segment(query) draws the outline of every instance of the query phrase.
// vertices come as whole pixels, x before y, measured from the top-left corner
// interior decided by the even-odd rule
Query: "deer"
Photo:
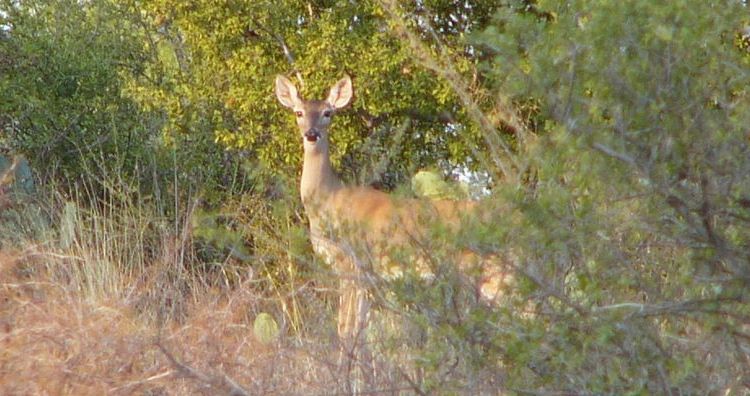
[[[275,93],[280,103],[294,112],[303,148],[303,162],[300,186],[300,196],[309,224],[309,234],[313,251],[332,267],[339,277],[338,336],[344,339],[352,339],[364,329],[369,308],[363,278],[369,268],[367,262],[373,262],[373,271],[398,277],[400,270],[389,259],[389,250],[425,236],[430,218],[434,218],[454,228],[459,226],[464,215],[474,213],[478,204],[474,201],[398,199],[385,192],[366,186],[347,186],[337,175],[333,168],[330,157],[329,127],[335,114],[350,104],[354,95],[351,77],[346,75],[332,86],[325,100],[306,100],[301,97],[295,85],[283,75],[277,75],[275,83]],[[507,282],[506,274],[489,265],[479,288],[484,296],[496,296]],[[413,265],[424,278],[431,276],[428,266],[424,265],[423,258],[415,257]],[[476,255],[467,251],[458,261],[476,262]]]

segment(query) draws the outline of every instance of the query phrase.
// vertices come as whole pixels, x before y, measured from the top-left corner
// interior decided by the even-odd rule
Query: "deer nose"
[[[310,129],[304,133],[304,135],[305,139],[309,142],[317,142],[317,141],[321,136],[320,132],[315,129]]]

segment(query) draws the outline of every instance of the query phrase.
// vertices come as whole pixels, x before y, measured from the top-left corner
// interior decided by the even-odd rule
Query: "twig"
[[[537,276],[530,271],[514,263],[510,265],[519,273],[523,275],[534,283],[544,292],[549,296],[553,297],[565,305],[571,308],[581,316],[584,317],[588,316],[590,312],[583,306],[570,299],[561,291],[557,290],[553,285],[549,285],[545,280],[538,276]]]
[[[398,11],[398,6],[393,0],[383,0],[382,3],[398,33],[403,36],[414,51],[417,59],[423,66],[432,71],[449,83],[464,105],[469,115],[483,131],[483,136],[488,147],[493,154],[493,160],[504,176],[510,176],[510,167],[501,159],[500,150],[505,154],[501,156],[511,161],[513,160],[510,148],[503,142],[497,138],[498,134],[491,122],[481,110],[476,102],[472,98],[468,88],[462,81],[457,71],[450,65],[443,64],[431,54],[425,43],[408,27]]]
[[[617,159],[621,161],[626,163],[631,166],[637,168],[637,164],[635,160],[631,157],[626,154],[618,152],[600,143],[595,143],[591,146],[595,149],[609,156]]]
[[[267,28],[263,25],[257,22],[254,22],[255,26],[260,30],[266,33],[276,40],[281,47],[284,55],[287,60],[293,68],[295,74],[303,89],[305,85],[303,78],[301,74],[295,65],[295,59],[293,54],[286,43],[283,37]]]
[[[132,381],[124,385],[110,389],[109,392],[110,393],[125,389],[139,386],[147,383],[153,381],[166,377],[175,373],[175,370],[168,370],[164,372],[150,377],[145,379],[136,381]]]
[[[452,56],[448,49],[443,45],[426,18],[419,19],[436,41],[440,57],[434,55],[423,39],[409,28],[400,13],[399,5],[394,0],[381,0],[381,3],[388,14],[398,34],[405,38],[406,43],[410,45],[416,55],[417,60],[425,67],[431,70],[448,83],[464,105],[468,115],[480,128],[485,142],[492,154],[492,160],[505,178],[513,179],[518,176],[517,170],[523,170],[521,164],[505,141],[501,139],[498,131],[494,124],[480,107],[470,86],[464,82],[462,76],[455,68],[450,60]],[[517,138],[520,146],[523,146],[531,135],[507,99],[499,95],[494,105],[502,125],[513,131]]]
[[[180,362],[159,342],[155,343],[159,349],[167,358],[174,368],[184,377],[195,379],[209,387],[225,390],[227,395],[232,396],[249,396],[249,393],[224,373],[221,378],[213,378],[187,365]]]
[[[727,315],[745,321],[749,321],[750,317],[737,313],[717,308],[713,309],[705,306],[707,305],[725,303],[740,303],[741,301],[736,298],[710,298],[671,302],[651,305],[631,302],[626,302],[592,308],[591,313],[596,314],[607,311],[625,308],[630,308],[634,310],[628,317],[643,317],[673,314],[680,314],[694,312],[713,314]]]
[[[156,345],[161,352],[165,355],[172,365],[176,368],[179,373],[185,377],[193,378],[205,383],[209,386],[213,382],[208,376],[180,362],[158,341]]]
[[[634,308],[640,313],[644,312],[645,308],[645,305],[640,303],[625,302],[625,303],[614,304],[605,306],[597,307],[593,307],[592,310],[593,313],[597,313],[603,311],[612,310],[622,308]]]
[[[397,368],[397,369],[402,378],[407,381],[407,382],[411,388],[410,388],[415,394],[419,395],[426,396],[426,393],[421,389],[420,385],[413,380],[402,368],[398,367]]]

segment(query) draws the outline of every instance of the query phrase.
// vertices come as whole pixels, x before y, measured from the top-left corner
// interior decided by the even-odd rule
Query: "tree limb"
[[[285,57],[290,64],[293,68],[295,74],[303,89],[305,85],[303,78],[301,74],[295,65],[295,59],[293,54],[289,47],[286,43],[284,39],[281,35],[274,32],[260,23],[253,21],[253,24],[260,30],[266,33],[270,36],[277,41],[280,46]]]

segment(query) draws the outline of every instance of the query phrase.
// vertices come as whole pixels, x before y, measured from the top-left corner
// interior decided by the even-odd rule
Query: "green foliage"
[[[128,23],[122,19],[119,10],[105,1],[93,1],[82,5],[74,1],[51,2],[45,1],[14,2],[5,0],[0,6],[7,30],[0,39],[0,90],[4,94],[0,105],[0,126],[4,132],[1,143],[28,155],[36,169],[42,169],[44,173],[60,172],[71,177],[83,173],[83,157],[109,163],[124,170],[131,169],[149,140],[148,126],[143,123],[138,106],[120,95],[120,72],[137,67],[142,56],[140,43],[130,31]]]
[[[516,201],[519,222],[504,243],[518,255],[520,272],[537,286],[522,293],[539,305],[540,319],[549,317],[541,347],[530,343],[507,352],[510,387],[602,394],[705,393],[720,389],[741,393],[740,373],[748,368],[734,360],[735,345],[747,336],[740,322],[748,319],[747,296],[737,292],[748,287],[750,234],[738,230],[748,230],[747,206],[742,203],[750,188],[750,167],[747,128],[750,124],[749,73],[746,54],[734,39],[747,23],[746,6],[740,3],[651,2],[537,1],[533,13],[518,13],[514,9],[529,9],[527,1],[499,11],[492,25],[474,38],[477,46],[489,60],[482,66],[489,84],[521,101],[538,100],[545,136],[528,147],[525,154],[535,172],[534,190]],[[535,370],[528,372],[523,356],[533,356]],[[689,334],[696,344],[686,345],[677,334]],[[538,330],[539,320],[528,326]]]
[[[230,256],[240,260],[247,260],[250,258],[246,247],[246,242],[241,232],[238,231],[227,222],[226,216],[219,211],[198,211],[193,214],[191,227],[193,231],[193,235],[203,241],[209,246],[218,250],[222,253],[228,252]]]
[[[146,108],[164,112],[168,121],[164,126],[164,134],[172,137],[182,134],[216,142],[220,147],[244,150],[266,167],[282,169],[287,174],[300,167],[299,143],[292,117],[274,100],[272,82],[276,74],[294,75],[297,70],[304,81],[300,93],[309,98],[323,98],[331,83],[346,72],[353,76],[356,94],[354,105],[336,119],[334,134],[334,161],[345,163],[344,172],[362,168],[372,152],[387,151],[387,167],[365,177],[371,180],[380,180],[393,187],[396,181],[405,181],[413,169],[447,159],[456,164],[464,163],[476,143],[446,131],[447,121],[459,125],[465,118],[455,96],[447,85],[416,65],[410,49],[389,32],[381,7],[377,2],[333,2],[263,1],[244,4],[233,2],[194,2],[189,5],[173,0],[139,2],[145,12],[146,34],[157,56],[151,59],[143,76],[131,82],[128,93]],[[450,34],[467,30],[481,22],[481,18],[464,21],[465,25],[453,27]],[[469,10],[487,18],[492,7],[486,5]],[[401,123],[399,146],[388,144]],[[444,11],[454,2],[440,1]]]
[[[451,184],[445,181],[440,174],[434,171],[419,171],[412,177],[411,184],[412,189],[418,196],[433,199],[459,199],[468,197],[468,185],[463,183],[459,184]]]
[[[329,85],[346,72],[354,78],[356,97],[353,107],[339,115],[333,126],[334,159],[348,178],[394,187],[419,168],[473,169],[482,163],[486,175],[499,175],[482,134],[465,93],[493,128],[503,131],[504,106],[514,106],[538,136],[514,143],[516,162],[527,169],[525,185],[494,180],[492,195],[482,202],[483,212],[456,235],[443,224],[427,231],[426,240],[393,253],[403,263],[415,248],[428,253],[432,279],[420,279],[415,268],[405,266],[402,279],[374,279],[372,291],[381,307],[369,332],[378,375],[391,375],[420,393],[496,393],[498,389],[531,394],[741,394],[747,391],[750,257],[750,96],[747,5],[743,2],[543,0],[396,2],[399,15],[390,15],[385,1],[190,1],[164,0],[24,1],[0,0],[0,144],[27,155],[45,190],[55,178],[67,193],[50,212],[59,248],[101,265],[74,266],[81,286],[96,294],[148,275],[156,265],[165,269],[142,298],[166,309],[190,288],[192,274],[219,274],[216,278],[197,276],[198,284],[248,287],[284,315],[285,330],[316,345],[327,336],[318,323],[333,323],[332,272],[312,255],[294,179],[302,158],[292,116],[273,98],[273,77],[280,72],[294,78],[305,97],[323,98]],[[481,268],[455,269],[455,257],[469,252],[487,257],[515,280],[495,305],[484,303],[474,288]],[[434,172],[415,175],[414,190],[424,197],[456,197],[458,192]],[[271,316],[261,312],[252,326],[258,339],[267,342],[284,336]],[[18,241],[24,213],[2,212],[2,241]],[[457,73],[430,71],[417,47]],[[394,18],[402,18],[413,38],[394,28]]]

